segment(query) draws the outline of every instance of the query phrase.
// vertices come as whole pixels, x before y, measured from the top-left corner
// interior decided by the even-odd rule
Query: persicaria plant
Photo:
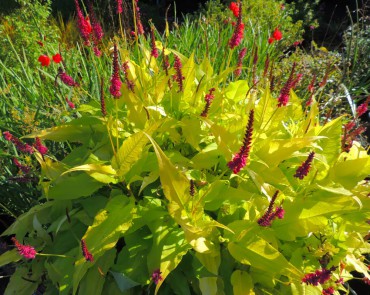
[[[364,280],[370,280],[365,254],[370,252],[370,246],[366,238],[370,217],[370,183],[364,179],[370,174],[370,157],[354,135],[345,137],[344,118],[339,117],[323,123],[319,117],[319,105],[312,91],[299,95],[312,97],[309,106],[294,92],[300,78],[293,63],[280,84],[281,88],[272,92],[273,68],[269,65],[274,55],[257,54],[257,46],[252,50],[234,50],[242,41],[244,30],[241,1],[230,6],[237,20],[237,24],[224,43],[230,58],[234,51],[240,59],[232,66],[227,62],[216,72],[208,55],[201,60],[166,46],[154,38],[154,31],[144,39],[137,0],[133,4],[137,28],[133,47],[124,39],[116,38],[108,43],[113,55],[106,55],[104,49],[99,59],[93,54],[83,57],[105,65],[98,68],[93,93],[88,93],[86,83],[78,84],[62,66],[56,76],[70,92],[67,98],[63,95],[63,103],[73,109],[73,117],[54,127],[40,130],[19,138],[8,131],[3,132],[4,142],[17,154],[15,164],[22,174],[23,156],[34,157],[39,164],[40,202],[17,219],[2,235],[12,239],[7,251],[0,256],[1,264],[16,262],[17,267],[7,288],[7,294],[32,294],[42,287],[47,294],[338,294],[352,277],[351,271],[356,270]],[[77,21],[83,43],[101,46],[104,41],[97,32],[97,19],[90,7],[89,20],[76,0]],[[234,71],[241,68],[244,58],[248,58],[255,71],[254,77],[237,79]],[[47,147],[55,142],[68,143],[69,148],[63,155],[54,155]],[[283,38],[279,27],[271,36],[277,41]],[[121,1],[115,1],[117,14],[122,14]],[[366,108],[362,106],[358,110],[359,116]],[[54,75],[49,87],[54,87]],[[84,100],[89,94],[91,101]]]

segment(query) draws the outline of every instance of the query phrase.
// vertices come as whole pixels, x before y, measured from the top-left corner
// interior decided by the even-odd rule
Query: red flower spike
[[[90,44],[90,35],[92,31],[92,28],[88,16],[85,18],[81,9],[79,5],[78,0],[75,0],[75,4],[77,13],[77,22],[81,37],[84,40],[84,44],[87,46],[91,45]]]
[[[279,192],[278,190],[277,190],[272,197],[268,208],[262,217],[258,219],[257,223],[261,226],[268,227],[266,226],[271,226],[273,220],[277,217],[281,219],[282,218],[283,218],[285,212],[284,211],[281,206],[275,209],[275,212],[273,212],[273,207],[274,205]]]
[[[265,61],[264,68],[263,77],[266,77],[267,73],[269,68],[270,62],[269,54],[268,53]]]
[[[293,78],[296,65],[296,64],[294,61],[290,75],[287,81],[281,90],[280,94],[278,98],[278,107],[285,106],[287,105],[289,100],[290,90],[292,88],[293,84]]]
[[[68,105],[71,109],[75,109],[75,104],[66,97],[66,101]]]
[[[123,13],[123,7],[122,0],[116,0],[117,10],[117,14],[119,14]]]
[[[163,279],[163,277],[161,275],[162,271],[161,273],[160,269],[156,269],[156,271],[155,269],[151,276],[152,281],[157,285],[159,281],[162,281]]]
[[[56,63],[60,63],[62,60],[62,58],[60,54],[58,53],[56,53],[56,54],[52,56],[53,61]]]
[[[21,171],[25,174],[27,174],[31,171],[31,167],[27,166],[28,165],[23,165],[15,158],[13,158],[13,162],[19,169]]]
[[[60,79],[65,85],[73,87],[78,86],[79,86],[79,83],[78,83],[70,76],[64,72],[62,68],[59,68],[57,77],[61,78]]]
[[[316,75],[314,74],[310,83],[308,87],[308,91],[312,93],[313,93],[315,89],[314,85],[316,81]]]
[[[36,137],[36,140],[34,145],[37,150],[39,151],[41,155],[45,155],[48,151],[48,148],[42,144],[40,138]]]
[[[118,51],[117,44],[114,44],[113,58],[112,62],[113,72],[111,78],[111,85],[109,89],[113,97],[117,99],[122,95],[120,91],[120,90],[122,83],[121,78],[120,80],[119,70],[118,55]]]
[[[229,8],[233,13],[236,18],[238,18],[239,14],[240,8],[238,4],[239,3],[233,2],[231,2],[229,6]]]
[[[96,46],[99,44],[102,39],[104,34],[101,26],[98,21],[91,2],[92,1],[88,1],[89,15],[90,13],[91,21],[91,28],[93,35],[93,39],[95,47]]]
[[[333,287],[328,287],[330,288],[324,289],[322,290],[322,294],[325,295],[333,295],[335,290],[334,289]]]
[[[363,114],[367,112],[368,108],[368,105],[366,101],[365,103],[363,103],[360,105],[358,107],[356,111],[357,111],[357,117],[359,117],[363,115]]]
[[[241,2],[239,5],[239,12],[237,22],[235,26],[234,32],[230,40],[229,41],[229,45],[230,49],[233,49],[240,44],[243,38],[244,34],[244,25],[242,22],[242,14],[241,12],[242,6]]]
[[[185,78],[182,74],[182,64],[180,58],[176,55],[175,54],[174,68],[176,72],[176,76],[175,74],[174,79],[178,84],[179,88],[179,92],[182,92],[183,90],[183,81]]]
[[[16,147],[16,149],[20,152],[31,154],[33,154],[34,150],[30,145],[22,143],[18,138],[12,135],[9,131],[4,131],[3,134],[5,139],[12,142]]]
[[[9,131],[7,131],[3,132],[3,133],[5,140],[10,141],[12,140],[13,136]]]
[[[308,157],[305,162],[302,163],[300,167],[298,167],[295,174],[294,173],[294,177],[298,178],[302,180],[304,177],[308,175],[311,165],[312,162],[315,154],[315,152],[310,152],[309,156]]]
[[[151,56],[154,56],[152,57],[157,58],[159,56],[157,46],[156,48],[155,40],[154,27],[151,27]]]
[[[50,65],[51,61],[49,57],[46,55],[40,55],[38,59],[38,61],[42,64],[40,65],[46,67]]]
[[[81,242],[81,247],[84,258],[85,256],[86,261],[88,261],[93,262],[94,260],[93,256],[89,251],[87,248],[86,243],[84,239],[82,239]]]
[[[27,245],[23,245],[19,243],[15,237],[14,237],[10,240],[12,240],[18,251],[18,253],[27,259],[33,259],[35,258],[37,253],[33,246]]]
[[[215,90],[215,88],[211,88],[210,90],[209,88],[209,92],[210,93],[206,94],[205,98],[206,104],[204,109],[202,113],[201,114],[202,117],[207,117],[208,113],[211,103],[212,102],[214,98],[214,94],[213,93]]]
[[[135,0],[134,5],[134,6],[136,13],[136,21],[137,31],[138,35],[143,35],[144,33],[143,24],[142,26],[141,17],[140,10],[138,6],[138,0]]]
[[[253,131],[254,115],[254,110],[252,109],[249,114],[249,118],[246,130],[246,133],[244,137],[243,144],[239,151],[228,164],[227,164],[230,169],[236,174],[246,165],[249,155],[251,147],[252,135]]]

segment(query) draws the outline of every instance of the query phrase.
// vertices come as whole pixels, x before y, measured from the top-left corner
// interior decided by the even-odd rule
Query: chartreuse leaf
[[[87,230],[83,238],[86,242],[88,248],[96,260],[106,252],[115,246],[119,237],[125,233],[132,225],[132,220],[135,215],[135,207],[134,200],[121,195],[118,195],[111,198],[104,209],[100,210],[95,217],[92,225]],[[75,270],[73,278],[73,293],[75,293],[81,280],[87,271],[94,263],[86,262],[84,257],[82,257],[75,263]]]
[[[95,163],[97,164],[86,164],[75,167],[68,170],[63,173],[62,175],[75,171],[84,171],[93,178],[98,181],[104,183],[117,183],[117,181],[114,176],[116,175],[116,171],[113,169],[111,165],[107,165],[99,164]]]
[[[124,141],[123,143],[117,152],[116,156],[112,157],[112,163],[113,169],[117,170],[117,175],[120,177],[124,176],[131,168],[134,163],[139,159],[142,154],[143,149],[148,142],[148,138],[147,138],[146,134],[150,135],[163,123],[160,121],[155,123],[154,123],[143,131],[139,131]]]
[[[16,262],[20,260],[21,258],[20,254],[18,253],[17,249],[12,249],[14,250],[7,251],[1,255],[0,256],[0,267],[1,267],[12,262]]]
[[[116,255],[116,249],[112,249],[106,252],[105,252],[87,272],[86,276],[84,278],[80,283],[79,294],[102,294],[103,287],[105,282],[105,277],[110,267],[114,264],[114,260]]]
[[[236,232],[235,238],[230,236],[231,241],[228,245],[228,249],[231,255],[238,261],[243,264],[252,265],[252,266],[268,273],[272,276],[279,274],[283,274],[295,279],[300,280],[304,275],[282,255],[279,250],[275,248],[268,242],[262,236],[258,235],[258,231],[263,230],[257,223],[245,220],[234,222],[228,225],[230,228]]]
[[[165,196],[169,201],[175,203],[177,207],[181,210],[184,208],[184,204],[188,202],[190,197],[189,190],[190,185],[188,180],[185,175],[179,172],[173,165],[167,157],[163,152],[157,143],[151,138],[149,134],[145,134],[152,144],[157,157],[159,168],[159,173],[161,182]]]
[[[249,89],[248,82],[245,80],[239,80],[235,82],[231,82],[225,90],[225,94],[227,98],[235,102],[243,100],[246,96],[247,93]]]
[[[253,290],[254,285],[251,276],[247,273],[249,272],[239,270],[235,270],[232,274],[231,279],[231,283],[233,287],[233,294],[236,295],[241,295],[248,294],[253,295],[255,294]]]

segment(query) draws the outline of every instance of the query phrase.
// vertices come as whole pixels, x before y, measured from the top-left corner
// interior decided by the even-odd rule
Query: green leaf
[[[104,185],[104,184],[95,180],[95,179],[84,173],[69,175],[64,175],[58,178],[54,181],[49,189],[48,193],[48,197],[52,199],[65,200],[76,199],[82,197],[91,195],[101,187]]]
[[[1,267],[12,262],[16,262],[20,260],[21,258],[20,254],[18,253],[17,249],[13,249],[9,251],[7,251],[0,256],[0,267]]]
[[[102,294],[103,287],[105,282],[105,277],[110,267],[114,264],[114,260],[116,255],[116,249],[111,249],[98,259],[96,263],[89,269],[86,275],[82,281],[81,281],[79,290],[79,294]]]
[[[117,284],[117,285],[121,292],[123,292],[132,288],[141,284],[135,282],[128,277],[123,273],[113,272],[115,271],[109,271],[110,274],[112,274]]]
[[[93,224],[88,228],[83,238],[84,239],[89,250],[93,254],[95,261],[107,251],[113,248],[116,244],[120,236],[124,234],[132,225],[132,220],[135,215],[135,207],[134,200],[121,195],[119,195],[110,199],[105,208],[99,211],[95,217]],[[86,272],[93,264],[89,262],[86,262],[84,257],[82,257],[75,263],[75,270],[73,278],[73,290],[74,295],[77,290],[79,283]]]
[[[4,295],[15,295],[13,294],[22,295],[29,295],[34,293],[40,283],[41,283],[39,275],[31,272],[29,272],[27,267],[18,267],[15,271],[13,275],[12,275],[8,284],[5,291]],[[23,279],[27,277],[27,280]]]
[[[253,284],[251,276],[247,272],[239,270],[235,270],[232,274],[231,279],[231,283],[233,287],[233,294],[236,295],[241,295],[248,294],[253,295],[255,294],[253,290],[254,284]]]

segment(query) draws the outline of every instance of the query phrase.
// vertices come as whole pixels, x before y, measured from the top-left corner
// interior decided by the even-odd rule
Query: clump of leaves
[[[319,108],[314,96],[308,108],[292,88],[294,75],[291,71],[284,104],[279,104],[278,94],[271,95],[269,78],[265,77],[253,87],[244,79],[227,83],[227,77],[236,67],[215,72],[208,57],[196,64],[193,54],[187,57],[175,50],[159,48],[161,53],[158,58],[151,57],[151,51],[142,46],[140,50],[142,58],[133,59],[125,49],[114,53],[113,74],[122,81],[119,94],[114,97],[109,94],[110,82],[101,83],[100,103],[93,101],[79,106],[77,118],[61,125],[28,135],[47,141],[78,143],[67,156],[59,160],[49,153],[42,155],[37,151],[33,152],[41,167],[40,187],[44,201],[21,216],[2,235],[16,235],[17,247],[0,256],[1,264],[22,260],[19,248],[35,249],[37,253],[34,259],[20,263],[7,288],[8,293],[30,294],[40,286],[52,293],[136,294],[145,290],[158,294],[223,292],[227,294],[264,293],[302,294],[308,292],[319,295],[324,290],[346,290],[342,283],[352,278],[350,271],[359,271],[366,279],[370,279],[363,255],[370,251],[370,246],[364,237],[367,233],[370,216],[369,183],[363,180],[370,172],[370,160],[365,150],[355,140],[347,153],[341,151],[342,117],[323,123],[318,118]],[[126,64],[123,72],[115,66],[117,62]]]

